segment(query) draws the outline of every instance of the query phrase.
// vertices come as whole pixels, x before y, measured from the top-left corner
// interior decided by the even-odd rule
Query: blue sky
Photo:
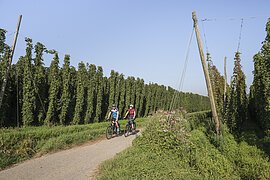
[[[205,51],[206,47],[203,29],[205,34],[208,49],[211,54],[214,63],[223,75],[223,58],[227,56],[228,79],[230,79],[233,67],[233,58],[237,48],[241,21],[244,17],[240,49],[243,69],[245,73],[248,87],[252,83],[253,55],[258,52],[265,37],[265,25],[270,14],[270,0],[253,1],[249,0],[241,1],[230,0],[208,1],[188,0],[184,1],[176,0],[79,0],[75,1],[55,0],[38,1],[30,0],[0,0],[0,27],[7,30],[7,42],[11,44],[19,14],[23,15],[22,23],[13,61],[17,61],[18,57],[25,54],[25,45],[24,38],[29,37],[33,39],[34,43],[41,42],[49,49],[56,49],[59,53],[62,62],[64,54],[71,54],[71,64],[76,67],[78,62],[82,61],[102,66],[105,76],[109,75],[111,68],[127,76],[133,76],[143,78],[146,83],[153,82],[177,88],[184,63],[188,44],[193,24],[191,13],[195,10],[199,20],[199,25]],[[206,95],[207,92],[195,37],[192,41],[188,65],[182,90]],[[52,56],[45,56],[45,65],[49,66]],[[201,19],[207,18],[215,20],[203,22],[203,28]]]

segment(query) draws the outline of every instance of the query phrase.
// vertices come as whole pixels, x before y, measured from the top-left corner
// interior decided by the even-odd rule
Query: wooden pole
[[[225,105],[227,90],[227,80],[226,65],[226,61],[227,57],[225,55],[224,60],[224,103]]]
[[[11,48],[11,52],[8,59],[8,63],[4,79],[3,80],[3,81],[0,93],[0,107],[1,109],[4,94],[5,92],[5,90],[8,78],[10,69],[11,67],[13,57],[16,44],[19,30],[21,22],[22,16],[23,15],[20,15],[18,21],[15,36],[14,34],[13,44]]]
[[[195,29],[197,42],[200,56],[203,69],[206,82],[208,93],[210,100],[211,108],[212,112],[212,116],[213,116],[215,123],[217,136],[218,135],[220,134],[220,125],[218,117],[214,100],[214,97],[211,84],[210,78],[207,65],[206,62],[203,50],[202,43],[198,26],[198,22],[195,10],[193,13],[192,11],[192,18],[194,22],[194,27]]]

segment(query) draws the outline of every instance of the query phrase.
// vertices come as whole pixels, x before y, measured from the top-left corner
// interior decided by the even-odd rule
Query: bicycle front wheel
[[[113,129],[109,126],[108,128],[107,126],[106,133],[106,137],[107,139],[111,139],[113,134]]]

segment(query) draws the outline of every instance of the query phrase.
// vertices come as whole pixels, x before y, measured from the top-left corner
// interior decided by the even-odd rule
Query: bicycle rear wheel
[[[106,133],[106,137],[107,139],[111,139],[113,134],[113,130],[110,125],[108,128],[107,126]]]
[[[125,137],[129,136],[129,133],[131,128],[129,124],[127,125],[126,126],[124,131],[124,135]]]
[[[134,120],[133,127],[134,131],[136,131],[136,122]]]

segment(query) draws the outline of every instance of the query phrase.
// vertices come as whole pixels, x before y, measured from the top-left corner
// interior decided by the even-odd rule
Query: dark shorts
[[[112,123],[116,123],[116,118],[112,118],[111,121]]]
[[[135,119],[131,118],[132,119],[128,119],[128,124],[130,125],[134,124]]]

